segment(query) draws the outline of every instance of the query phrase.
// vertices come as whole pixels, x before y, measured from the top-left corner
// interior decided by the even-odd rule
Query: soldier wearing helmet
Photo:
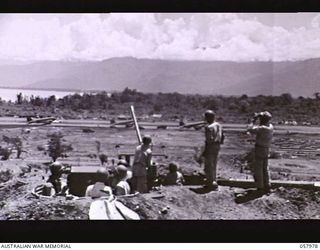
[[[110,186],[109,185],[110,180],[109,172],[104,168],[102,167],[97,170],[97,178],[95,181],[95,183],[93,183],[87,187],[85,194],[85,196],[93,198],[97,198],[105,196],[112,195],[112,190]]]
[[[273,126],[270,122],[272,115],[267,111],[263,111],[265,112],[255,113],[253,118],[250,124],[248,125],[247,130],[250,133],[256,134],[256,139],[254,153],[255,158],[254,161],[254,177],[256,185],[258,191],[269,192],[270,188],[269,176],[268,165],[268,161],[269,149],[271,145],[274,130]],[[255,121],[259,120],[259,125],[255,125]]]
[[[124,159],[119,159],[118,163],[116,164],[118,165],[122,165],[128,167],[129,166],[128,162]]]
[[[130,194],[131,189],[129,184],[127,180],[131,178],[131,176],[129,173],[128,169],[125,165],[119,164],[118,164],[115,169],[114,174],[114,178],[116,179],[117,183],[114,189],[114,194],[117,195],[126,195]]]
[[[62,186],[61,179],[60,179],[62,175],[64,168],[62,164],[60,162],[56,161],[52,163],[51,163],[49,167],[51,174],[48,179],[47,182],[52,184],[52,185],[54,189],[57,194],[61,192],[62,190]]]
[[[207,124],[205,127],[205,145],[204,150],[202,154],[205,160],[205,165],[204,169],[206,177],[206,182],[205,187],[211,190],[215,190],[219,187],[216,181],[216,172],[219,150],[220,152],[220,146],[223,142],[223,134],[222,127],[219,123],[215,121],[215,113],[211,110],[207,110],[204,115]]]

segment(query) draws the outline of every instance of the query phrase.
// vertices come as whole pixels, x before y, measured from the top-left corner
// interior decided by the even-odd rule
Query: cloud
[[[83,14],[69,22],[61,22],[61,16],[57,17],[51,15],[46,18],[38,18],[34,15],[18,16],[9,20],[0,19],[0,59],[33,60],[101,60],[114,57],[132,56],[138,58],[151,58],[189,60],[219,60],[242,61],[269,61],[300,60],[315,57],[320,57],[320,14],[310,21],[310,28],[303,27],[289,31],[282,27],[276,26],[272,27],[261,23],[256,19],[242,19],[237,14],[227,13],[203,14],[193,14],[188,17],[172,18],[159,18],[159,14],[152,14],[118,13],[116,14]]]
[[[312,27],[318,29],[316,28],[320,28],[320,14],[319,14],[313,18],[311,22],[311,25]]]

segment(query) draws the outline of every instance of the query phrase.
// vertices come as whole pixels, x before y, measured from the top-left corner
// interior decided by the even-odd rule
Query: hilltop
[[[311,96],[316,92],[320,92],[320,85],[318,81],[320,77],[320,59],[311,59],[303,61],[287,62],[239,62],[217,61],[182,61],[147,59],[139,59],[129,57],[115,58],[102,61],[90,62],[43,61],[26,65],[0,65],[0,86],[21,87],[44,89],[67,89],[119,91],[127,87],[137,89],[138,91],[155,93],[160,92],[166,93],[171,92],[177,92],[185,94],[239,95],[245,94],[250,96],[261,95],[280,95],[284,93],[289,93],[293,96]]]

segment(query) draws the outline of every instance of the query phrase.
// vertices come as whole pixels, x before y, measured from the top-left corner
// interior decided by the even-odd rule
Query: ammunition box
[[[70,173],[67,178],[68,185],[70,194],[75,195],[80,197],[85,196],[86,188],[100,179],[102,174],[97,172],[101,167],[96,167],[90,166],[92,167],[71,167],[71,169]]]

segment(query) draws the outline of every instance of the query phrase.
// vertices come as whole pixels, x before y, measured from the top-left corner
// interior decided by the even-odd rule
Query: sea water
[[[13,102],[17,100],[17,94],[22,93],[22,96],[28,99],[33,95],[35,97],[40,96],[38,97],[44,98],[49,97],[53,95],[58,99],[71,94],[74,94],[75,92],[68,91],[48,90],[37,90],[27,89],[29,90],[23,89],[14,89],[0,88],[0,96],[1,100],[7,101],[11,101]]]

